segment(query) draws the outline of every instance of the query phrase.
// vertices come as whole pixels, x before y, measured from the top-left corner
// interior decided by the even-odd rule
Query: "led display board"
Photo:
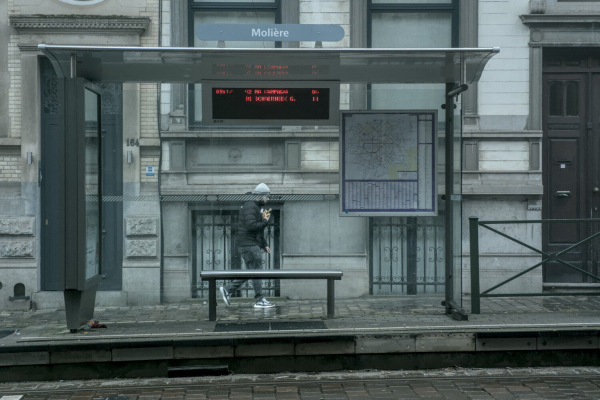
[[[296,82],[285,81],[277,82],[227,82],[202,82],[203,118],[203,125],[216,126],[271,126],[294,125],[337,125],[339,116],[339,82],[324,81]]]

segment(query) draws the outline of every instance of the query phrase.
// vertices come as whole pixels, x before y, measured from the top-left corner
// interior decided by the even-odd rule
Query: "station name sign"
[[[195,32],[198,39],[208,41],[214,41],[218,40],[229,41],[325,41],[336,42],[344,39],[345,31],[341,26],[330,24],[197,24]]]

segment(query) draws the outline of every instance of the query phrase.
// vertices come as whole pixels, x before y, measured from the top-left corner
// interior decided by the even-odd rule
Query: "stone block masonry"
[[[159,163],[160,159],[159,152],[160,150],[157,148],[142,148],[141,151],[141,164],[140,162],[141,169],[140,171],[141,177],[140,181],[143,183],[158,183]],[[154,166],[154,176],[147,176],[146,171],[148,166]]]
[[[350,47],[350,1],[346,0],[331,0],[327,1],[317,0],[312,0],[306,1],[304,0],[300,2],[300,24],[336,24],[342,26],[345,32],[344,38],[338,42],[323,42],[323,47],[344,48]],[[307,48],[314,47],[314,42],[300,42],[300,47]]]
[[[140,127],[141,138],[158,138],[158,124],[157,105],[158,91],[157,84],[140,84],[140,96],[141,94],[140,105],[141,109],[140,112],[141,116]]]
[[[16,46],[19,40],[19,36],[11,34],[8,45],[8,61],[9,83],[8,101],[9,103],[9,119],[10,123],[9,134],[10,137],[21,137],[21,57],[19,48]]]
[[[481,0],[479,4],[479,47],[488,47],[499,46],[503,49],[497,56],[492,59],[486,67],[479,84],[479,111],[480,115],[527,115],[529,111],[529,30],[519,19],[519,15],[528,13],[528,2],[516,0]]]
[[[0,149],[0,182],[20,182],[21,174],[21,158],[15,150],[9,150],[5,149]]]

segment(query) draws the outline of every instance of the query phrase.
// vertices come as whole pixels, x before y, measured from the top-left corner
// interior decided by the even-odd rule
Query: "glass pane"
[[[100,273],[100,225],[99,198],[100,194],[99,175],[99,143],[100,139],[99,132],[99,121],[98,117],[99,105],[99,95],[86,88],[85,93],[85,181],[86,207],[86,279],[90,279]]]
[[[451,47],[452,22],[450,13],[374,13],[372,27],[372,48],[408,48]],[[433,85],[429,84],[373,84],[371,88],[371,109],[398,109],[402,110],[410,109],[417,110],[430,108],[432,104],[438,110],[438,118],[443,124],[444,116],[441,106],[445,88],[444,84]]]
[[[128,152],[136,148],[136,138],[131,138],[131,131],[124,138],[123,131],[123,95],[122,84],[108,83],[97,84],[101,89],[101,118],[102,139],[100,145],[102,171],[101,176],[102,181],[101,186],[102,197],[101,210],[102,224],[101,253],[101,272],[103,278],[97,290],[105,291],[122,290],[123,238],[123,174]],[[132,153],[131,160],[134,158]]]
[[[569,82],[566,87],[567,92],[566,101],[566,116],[575,116],[579,115],[579,99],[578,86],[578,82]]]
[[[441,48],[452,47],[452,17],[450,13],[372,13],[372,29],[371,33],[372,37],[371,48]]]
[[[251,3],[255,4],[266,3],[273,3],[276,1],[274,0],[262,0],[258,1],[252,0],[216,0],[220,3],[230,3],[234,2],[241,3]],[[194,0],[195,3],[215,3],[215,0]]]
[[[549,115],[554,116],[563,116],[563,89],[562,82],[558,81],[554,81],[550,83],[549,98]]]
[[[115,154],[112,162],[106,158],[110,132],[107,87],[97,101],[102,100],[102,143],[92,143],[97,131],[88,132],[88,153],[97,154],[97,146],[102,145],[102,228],[108,231],[100,240],[107,249],[100,258],[105,266],[108,252],[119,252],[124,256],[117,262],[122,279],[121,297],[109,304],[125,307],[187,305],[198,319],[208,319],[208,282],[200,275],[206,271],[245,270],[257,266],[267,271],[317,269],[344,270],[344,280],[336,283],[336,310],[345,310],[362,297],[377,296],[382,305],[382,318],[402,326],[406,313],[397,314],[397,301],[428,301],[435,295],[435,313],[439,315],[447,281],[446,264],[451,264],[455,300],[461,304],[461,197],[453,197],[453,222],[447,226],[444,200],[445,140],[443,119],[444,85],[434,85],[378,87],[378,95],[371,95],[367,85],[341,85],[340,109],[366,109],[369,96],[387,110],[438,109],[437,168],[427,163],[418,153],[407,151],[401,164],[393,160],[401,153],[392,153],[390,162],[369,154],[362,165],[369,168],[388,166],[372,179],[382,179],[402,172],[408,181],[413,178],[406,172],[437,171],[437,193],[437,215],[425,216],[398,215],[349,217],[341,214],[339,192],[341,151],[337,128],[301,126],[272,127],[265,129],[214,130],[186,136],[185,126],[171,117],[168,124],[158,126],[163,132],[145,131],[144,135],[160,140],[160,146],[138,146],[141,132],[133,131],[115,139],[115,146],[124,145],[122,154]],[[315,322],[325,318],[324,282],[309,280],[263,279],[259,292],[278,307],[254,314],[253,304],[256,293],[251,279],[240,286],[230,286],[232,298],[231,307],[225,307],[219,292],[217,314],[220,319],[236,319],[240,323],[289,320],[290,314],[279,310],[298,310],[304,321]],[[272,195],[268,203],[258,205],[259,209],[272,209],[269,224],[253,237],[272,252],[260,251],[252,261],[241,249],[240,217],[243,204],[258,201],[250,194],[262,181],[269,187]],[[133,89],[130,85],[123,93],[122,107],[123,125],[139,124],[141,107],[157,107],[155,99],[146,100],[147,89]],[[461,193],[460,124],[460,106],[454,113],[456,122],[453,185],[455,195]],[[388,138],[384,130],[367,134],[369,153]],[[123,207],[123,216],[107,229],[108,210],[105,205]],[[97,96],[89,92],[87,124],[91,129],[96,121],[92,105]],[[161,88],[161,99],[167,107],[173,107],[164,100],[180,95],[164,84]],[[120,227],[123,232],[120,250],[116,240],[107,240],[111,232]],[[96,224],[93,236],[88,235],[88,250],[95,250],[99,232]],[[366,320],[373,310],[362,310],[351,316],[355,321]],[[446,259],[448,245],[453,247],[453,260]],[[232,281],[219,279],[216,285],[228,287]],[[369,194],[385,203],[385,194]],[[300,309],[308,304],[312,307],[309,314]],[[101,274],[110,273],[100,266]],[[119,161],[123,169],[114,168]]]
[[[452,274],[453,290],[453,300],[462,308],[462,209],[462,117],[461,101],[460,100],[454,102],[457,106],[454,112],[454,133],[453,188],[453,195],[451,199],[453,208],[452,213],[453,218],[452,221],[452,238],[447,238],[453,242],[447,244],[453,246]]]
[[[372,0],[373,5],[374,4],[403,4],[408,3],[429,4],[433,3],[442,4],[448,4],[452,3],[452,0]]]
[[[275,12],[269,12],[231,11],[206,11],[201,12],[196,12],[194,16],[194,26],[205,23],[253,24],[275,23]],[[255,42],[253,41],[229,41],[224,44],[229,48],[274,48],[276,42],[272,41]],[[193,101],[194,122],[202,122],[202,105],[201,84],[194,84]],[[194,47],[201,47],[212,48],[217,47],[218,41],[204,41],[195,37],[194,42]]]
[[[407,110],[421,110],[434,108],[438,110],[438,121],[443,127],[444,116],[444,112],[441,107],[445,89],[445,84],[373,84],[371,87],[371,110],[386,110],[390,109]]]

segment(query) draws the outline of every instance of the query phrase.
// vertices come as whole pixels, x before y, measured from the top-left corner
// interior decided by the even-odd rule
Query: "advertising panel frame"
[[[438,169],[439,163],[438,151],[439,135],[438,110],[432,109],[427,110],[423,109],[417,109],[413,110],[346,110],[340,111],[339,156],[339,190],[340,216],[373,217],[399,217],[438,216],[438,197],[439,173]],[[349,210],[345,208],[346,191],[345,188],[346,179],[345,158],[345,125],[344,114],[361,114],[365,115],[370,114],[427,114],[432,115],[432,164],[431,168],[432,174],[432,205],[433,209],[430,211],[407,211],[411,209],[393,211],[371,210]],[[417,146],[418,144],[418,132],[417,130]]]

